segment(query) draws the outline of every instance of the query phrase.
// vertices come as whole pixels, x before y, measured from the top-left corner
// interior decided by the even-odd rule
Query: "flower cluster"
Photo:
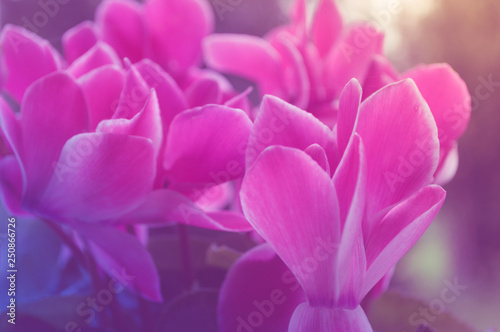
[[[309,21],[307,1],[296,0],[289,24],[274,29],[264,37],[213,33],[213,13],[205,0],[149,0],[142,3],[123,0],[108,0],[99,5],[94,22],[84,22],[64,33],[62,55],[46,41],[21,27],[6,25],[1,32],[0,189],[4,204],[12,214],[34,217],[63,227],[80,248],[90,251],[104,272],[124,267],[138,276],[131,287],[149,300],[162,301],[157,270],[145,246],[148,239],[140,234],[146,227],[182,224],[222,231],[258,233],[265,242],[246,253],[230,269],[221,291],[218,311],[220,331],[372,331],[360,302],[385,290],[396,263],[422,235],[444,203],[445,193],[440,186],[453,178],[458,165],[457,140],[466,129],[470,114],[470,97],[462,79],[446,64],[421,66],[400,75],[382,53],[383,34],[366,23],[345,25],[333,0],[320,1]],[[261,100],[253,106],[247,98],[250,89],[238,93],[222,74],[237,75],[255,82]],[[256,305],[270,315],[253,314]]]

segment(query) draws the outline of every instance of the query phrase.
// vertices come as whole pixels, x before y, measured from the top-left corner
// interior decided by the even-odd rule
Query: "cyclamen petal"
[[[0,37],[0,44],[2,52],[3,63],[5,64],[5,81],[4,83],[6,91],[17,101],[21,101],[27,88],[35,81],[43,76],[62,68],[62,61],[60,56],[56,50],[45,40],[23,28],[7,24],[2,30]]]
[[[142,137],[108,133],[88,133],[74,136],[65,144],[50,183],[38,202],[37,211],[48,217],[56,217],[62,221],[75,220],[85,222],[93,222],[115,218],[132,210],[144,201],[146,196],[152,189],[156,164],[153,145],[150,140]]]
[[[62,149],[67,140],[73,136],[88,130],[89,126],[89,115],[82,90],[74,79],[65,73],[56,72],[37,81],[28,89],[21,105],[21,111],[22,153],[20,157],[25,176],[23,207],[28,210],[37,205],[50,180]]]
[[[71,63],[78,58],[84,54],[94,46],[97,42],[99,38],[97,30],[94,23],[89,21],[85,21],[70,29],[64,33],[62,39],[64,54],[68,62]]]
[[[168,134],[164,158],[164,165],[172,181],[179,182],[204,183],[218,184],[242,177],[244,170],[244,153],[252,126],[251,122],[246,113],[241,110],[215,105],[209,105],[203,107],[185,111],[176,116],[172,122]]]
[[[218,308],[218,313],[220,332],[244,331],[249,328],[256,332],[270,332],[287,331],[290,319],[296,307],[306,300],[305,294],[288,268],[266,243],[250,250],[237,261],[230,270],[222,287]],[[255,313],[260,307],[264,312],[262,324],[255,326]]]
[[[340,218],[336,191],[329,175],[313,160],[305,153],[296,149],[281,147],[270,147],[263,152],[252,167],[248,170],[242,185],[241,194],[242,207],[249,221],[259,233],[273,248],[297,277],[307,295],[310,303],[317,305],[331,305],[334,300],[337,280],[331,274],[335,269],[338,247],[340,240]],[[293,243],[300,243],[300,246],[288,245]]]

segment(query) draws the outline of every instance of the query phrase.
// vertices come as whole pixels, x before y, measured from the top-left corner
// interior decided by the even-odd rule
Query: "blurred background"
[[[478,329],[485,331],[494,326],[500,326],[500,210],[500,1],[493,0],[338,0],[339,5],[348,22],[366,19],[375,23],[386,32],[386,53],[401,72],[420,63],[448,62],[466,82],[473,98],[479,86],[490,90],[487,98],[476,98],[469,128],[459,142],[460,160],[458,172],[453,181],[445,187],[448,193],[447,199],[437,219],[424,236],[398,266],[391,288],[427,302],[440,298],[448,282],[457,281],[466,287],[454,301],[446,304],[446,309]],[[25,26],[37,21],[36,32],[60,49],[60,37],[65,30],[86,19],[93,19],[98,0],[68,0],[53,18],[39,14],[43,9],[38,0],[0,0],[0,24],[12,23]],[[215,15],[218,31],[262,35],[271,28],[286,21],[285,11],[292,1],[244,0],[224,15]],[[395,2],[400,5],[398,13],[388,17],[383,14]],[[484,82],[495,82],[486,88]],[[216,0],[207,0],[214,4]]]

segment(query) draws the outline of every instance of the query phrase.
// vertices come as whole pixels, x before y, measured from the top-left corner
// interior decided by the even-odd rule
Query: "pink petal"
[[[124,73],[120,68],[113,65],[107,65],[91,71],[78,79],[78,81],[83,90],[89,111],[90,119],[90,129],[91,131],[95,129],[100,121],[111,118],[117,107],[120,95],[124,85]]]
[[[56,72],[39,80],[29,87],[21,105],[21,127],[23,142],[22,166],[26,175],[23,206],[28,209],[37,204],[50,179],[62,149],[67,140],[75,135],[88,130],[89,124],[89,116],[82,90],[72,77],[63,72]]]
[[[228,231],[248,231],[252,229],[249,223],[241,216],[231,212],[206,213],[202,210],[189,199],[175,191],[166,189],[160,189],[152,192],[147,196],[143,203],[133,210],[115,220],[119,224],[148,224],[154,226],[166,226],[173,225],[177,223],[209,229]]]
[[[162,297],[160,287],[160,279],[155,265],[151,256],[144,246],[133,236],[117,229],[110,227],[98,226],[80,223],[72,226],[75,230],[89,240],[93,245],[94,256],[102,269],[111,277],[116,280],[113,286],[117,290],[120,284],[134,290],[150,301],[158,302],[162,302]]]
[[[121,67],[121,62],[113,49],[108,45],[102,42],[97,42],[94,46],[81,56],[73,61],[73,63],[69,66],[68,71],[70,74],[77,78],[93,70],[102,66],[109,65],[116,65]]]
[[[152,189],[153,182],[155,175],[155,164],[154,151],[151,141],[142,137],[103,133],[78,134],[72,138],[65,144],[50,183],[44,195],[40,200],[39,211],[45,215],[64,220],[76,220],[90,222],[112,219],[124,214],[138,206]]]
[[[362,308],[359,306],[353,310],[345,309],[332,309],[320,307],[312,307],[306,303],[302,303],[296,309],[290,321],[288,332],[304,332],[308,331],[321,332],[343,331],[354,332],[372,332],[373,330]]]
[[[69,63],[71,63],[89,50],[97,43],[98,39],[98,33],[93,22],[89,21],[84,21],[64,33],[62,39],[64,53],[66,58]]]
[[[342,228],[342,236],[340,244],[338,256],[337,271],[339,280],[338,303],[338,307],[354,309],[359,304],[366,268],[366,261],[363,238],[362,223],[366,199],[366,177],[367,170],[366,159],[362,141],[359,136],[355,134],[344,155],[333,177],[334,184],[338,195],[340,211],[340,217]]]
[[[219,184],[244,176],[244,153],[252,126],[250,119],[243,111],[223,106],[209,105],[204,107],[185,111],[176,116],[172,122],[168,135],[165,156],[165,167],[174,181],[182,182]]]
[[[218,311],[220,332],[248,331],[261,332],[268,332],[287,331],[288,325],[293,312],[298,305],[306,300],[305,295],[297,281],[288,268],[266,243],[249,251],[232,266],[221,289]]]
[[[437,124],[441,146],[444,146],[455,140],[463,134],[469,122],[471,110],[471,98],[469,92],[465,83],[455,71],[448,64],[439,64],[435,65],[425,66],[418,67],[404,74],[404,76],[413,79],[417,85],[420,92],[428,104]]]
[[[393,208],[383,219],[371,235],[366,246],[366,250],[368,266],[363,293],[363,297],[381,279],[418,240],[430,224],[440,209],[445,199],[446,193],[441,187],[435,185],[431,185],[424,188],[408,199]]]
[[[187,100],[190,107],[200,107],[209,104],[220,104],[222,100],[222,92],[217,81],[209,78],[203,78],[196,81],[190,85],[185,94]]]
[[[261,38],[247,35],[225,34],[213,34],[205,39],[204,46],[205,61],[209,67],[222,72],[241,76],[257,83],[262,94],[282,95],[281,69],[282,65],[279,53],[274,49],[270,43]]]
[[[20,102],[28,86],[41,77],[57,70],[62,67],[60,57],[57,51],[45,40],[25,29],[20,27],[7,24],[2,30],[0,38],[0,44],[2,52],[2,66],[5,66],[5,71],[6,78],[4,82],[6,91],[17,101]]]
[[[149,139],[152,143],[155,150],[155,155],[158,155],[159,150],[162,143],[162,132],[160,111],[155,90],[152,90],[146,103],[143,109],[131,119],[122,119],[124,118],[105,120],[98,125],[96,132],[103,132],[127,135],[133,135],[143,137]]]
[[[110,0],[101,3],[96,12],[96,22],[100,29],[103,41],[112,46],[120,58],[129,58],[132,62],[136,62],[144,58],[144,52],[146,37],[145,25],[142,16],[142,6],[134,1]]]
[[[345,87],[340,98],[337,125],[337,137],[339,152],[342,155],[346,148],[355,130],[359,112],[359,108],[361,101],[362,89],[359,83],[356,79],[352,79]]]
[[[163,70],[160,66],[148,59],[143,59],[143,60],[133,65],[141,75],[143,79],[150,88],[154,88],[156,90],[160,107],[163,126],[165,133],[168,129],[173,118],[182,111],[186,110],[188,107],[184,95],[182,91],[172,77]]]
[[[399,74],[390,61],[382,55],[374,55],[370,67],[368,71],[365,79],[363,83],[363,100],[370,96],[376,91],[382,88],[387,85],[399,80]]]
[[[336,155],[333,132],[311,114],[285,102],[274,96],[265,96],[263,100],[250,138],[246,155],[246,161],[247,167],[251,165],[260,153],[267,147],[273,145],[279,145],[297,148],[303,150],[312,144],[318,144],[324,149],[329,160],[330,166],[332,168],[336,167]]]
[[[321,168],[328,174],[331,174],[328,158],[324,150],[320,145],[316,144],[312,144],[303,151],[308,154],[312,159],[316,161]]]
[[[315,305],[330,305],[335,302],[336,276],[332,276],[335,266],[340,237],[340,219],[337,195],[330,177],[321,167],[304,152],[296,149],[278,146],[273,146],[265,150],[247,172],[240,193],[243,210],[248,220],[260,234],[273,248],[295,275],[306,292],[309,302]]]
[[[144,19],[150,32],[152,59],[159,64],[171,74],[175,75],[200,62],[202,52],[201,47],[203,38],[212,32],[214,23],[213,15],[209,4],[203,0],[172,0],[168,1],[160,0],[150,0],[145,4],[144,11],[145,16]]]
[[[437,137],[437,128],[431,113],[413,81],[409,80],[404,80],[381,89],[362,103],[358,120],[357,131],[361,137],[365,146],[368,169],[367,178],[367,187],[369,198],[367,209],[368,226],[366,230],[369,235],[376,213],[411,196],[422,187],[432,183],[435,170],[437,166],[439,145]]]
[[[334,0],[321,0],[317,6],[311,29],[312,38],[314,44],[317,48],[321,57],[325,57],[335,43],[339,38],[341,34],[343,25],[342,18],[338,10]]]
[[[119,102],[113,118],[120,118],[131,119],[142,110],[150,94],[150,88],[140,73],[135,66],[131,65],[125,75],[124,87],[121,93]]]
[[[348,30],[346,34],[340,41],[338,45],[333,49],[326,59],[325,80],[326,86],[336,93],[340,93],[344,87],[352,78],[356,78],[362,85],[365,80],[374,55],[381,53],[383,38],[383,34],[375,30],[374,27],[368,24],[359,24]]]

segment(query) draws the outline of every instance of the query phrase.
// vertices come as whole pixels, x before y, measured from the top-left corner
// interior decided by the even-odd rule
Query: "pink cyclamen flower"
[[[22,28],[8,25],[2,31],[0,39],[5,76],[4,94],[9,98],[9,103],[0,98],[0,124],[3,149],[0,164],[0,187],[3,200],[9,211],[16,215],[28,215],[64,224],[89,242],[101,267],[110,274],[123,268],[137,276],[130,285],[151,300],[160,300],[159,277],[149,253],[133,236],[121,231],[124,225],[150,224],[165,225],[178,223],[223,230],[247,230],[251,228],[243,217],[229,211],[206,212],[196,204],[197,197],[213,187],[242,177],[244,173],[244,153],[252,125],[247,113],[232,106],[244,105],[244,95],[229,99],[223,105],[219,86],[210,85],[209,93],[201,94],[198,86],[206,86],[205,73],[193,82],[195,88],[183,91],[169,74],[152,61],[145,59],[133,64],[125,60],[125,67],[109,44],[98,42],[69,65],[47,42]],[[14,113],[9,104],[21,110]],[[129,250],[134,250],[133,258],[128,254]]]
[[[345,26],[334,0],[319,1],[310,24],[307,21],[306,4],[304,0],[296,0],[291,23],[269,32],[263,39],[255,36],[231,34],[212,34],[205,39],[205,60],[210,67],[226,73],[242,76],[255,82],[260,90],[261,95],[269,94],[277,96],[309,112],[332,128],[337,120],[341,90],[352,78],[356,78],[363,87],[363,100],[386,85],[404,78],[412,78],[429,105],[438,127],[440,142],[440,161],[435,176],[435,183],[442,184],[448,182],[455,174],[458,164],[458,153],[456,140],[462,135],[469,121],[471,109],[469,93],[465,84],[458,75],[447,64],[441,64],[418,67],[400,75],[382,53],[383,34],[370,24],[362,23]]]
[[[444,189],[432,183],[439,156],[439,144],[436,124],[429,108],[413,81],[405,80],[385,87],[361,103],[361,88],[354,79],[346,87],[340,99],[339,120],[333,131],[311,115],[275,97],[265,97],[251,135],[247,157],[249,167],[241,189],[242,207],[249,221],[268,243],[251,251],[242,257],[230,271],[221,292],[219,310],[221,331],[372,331],[370,325],[359,304],[365,296],[421,236],[439,210],[445,198]],[[394,184],[388,174],[398,172],[398,158],[414,158],[417,154],[420,158],[417,166],[405,173],[403,182]]]

